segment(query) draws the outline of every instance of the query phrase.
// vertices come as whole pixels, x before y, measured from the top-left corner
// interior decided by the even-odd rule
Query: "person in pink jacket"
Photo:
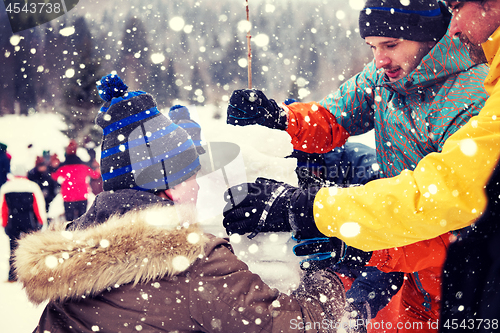
[[[76,154],[78,143],[72,139],[66,149],[66,159],[52,175],[52,178],[56,180],[63,179],[61,186],[61,193],[63,198],[65,211],[65,217],[67,221],[71,221],[79,217],[85,213],[87,208],[89,188],[89,178],[96,179],[100,178],[100,172],[98,169],[94,170],[84,163]]]

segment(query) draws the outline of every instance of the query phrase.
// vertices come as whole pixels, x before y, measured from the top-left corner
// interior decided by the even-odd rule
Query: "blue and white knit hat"
[[[199,155],[205,154],[205,150],[202,146],[201,135],[201,128],[198,123],[191,119],[189,109],[185,106],[179,105],[175,105],[170,108],[168,115],[171,120],[176,124],[182,128],[189,134],[195,145]]]
[[[153,192],[169,189],[195,175],[201,167],[195,145],[186,132],[159,111],[152,96],[142,91],[127,92],[128,88],[117,75],[109,74],[101,79],[97,84],[100,97],[105,101],[96,118],[96,122],[103,130],[103,137],[101,157],[101,171],[103,182],[103,190],[108,191],[123,189],[134,189]]]

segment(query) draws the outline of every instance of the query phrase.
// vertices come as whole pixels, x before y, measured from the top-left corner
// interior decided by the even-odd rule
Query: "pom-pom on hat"
[[[101,171],[103,182],[103,190],[108,191],[126,189],[134,189],[153,192],[169,189],[195,175],[200,168],[199,158],[194,144],[187,133],[159,111],[152,96],[142,91],[127,92],[127,87],[117,75],[109,74],[101,79],[97,84],[99,94],[105,101],[96,118],[96,122],[103,130],[103,139],[101,153]]]
[[[437,0],[367,0],[363,10],[361,10],[359,18],[359,27],[361,37],[377,36],[397,38],[414,41],[438,41],[443,37],[447,30],[452,15],[446,10],[444,5],[440,5]]]
[[[176,124],[185,130],[189,134],[195,145],[198,153],[200,155],[205,153],[205,149],[202,147],[201,136],[201,128],[198,123],[191,119],[189,109],[185,106],[179,105],[175,105],[170,108],[168,116]]]

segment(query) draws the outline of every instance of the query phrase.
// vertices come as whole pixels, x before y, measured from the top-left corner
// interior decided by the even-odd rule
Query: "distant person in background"
[[[59,167],[61,163],[57,154],[55,153],[51,155],[49,155],[48,160],[48,169],[49,173],[54,173]]]
[[[1,209],[0,219],[5,231],[10,241],[10,248],[9,269],[8,282],[14,282],[17,280],[14,269],[13,262],[13,255],[16,248],[18,239],[24,234],[39,230],[46,221],[45,201],[41,189],[36,183],[31,181],[26,178],[26,169],[22,166],[17,166],[14,171],[15,175],[12,179],[8,180],[0,189],[0,211]]]
[[[65,160],[53,174],[52,172],[52,177],[54,180],[63,179],[61,186],[61,193],[63,198],[65,211],[65,217],[67,221],[71,221],[81,216],[86,212],[88,200],[88,195],[90,187],[89,183],[90,178],[95,179],[99,178],[100,174],[99,170],[93,170],[76,155],[78,145],[75,140],[71,140],[67,147],[66,146]]]
[[[94,195],[97,195],[103,191],[103,184],[102,179],[103,178],[99,177],[95,179],[93,178],[90,179],[90,184],[91,190]],[[95,158],[95,151],[94,153],[94,158],[91,158],[91,162],[90,160],[89,165],[93,170],[100,170],[100,166],[96,159]]]
[[[90,161],[87,163],[91,168],[95,170],[99,169],[100,171],[100,166],[96,156],[96,145],[94,141],[92,141],[90,137],[86,137],[83,146],[87,151],[90,157]],[[97,195],[103,191],[103,185],[102,178],[100,177],[96,179],[90,179],[90,184],[91,190],[94,195]]]
[[[7,175],[10,171],[10,156],[7,152],[7,145],[2,143],[0,143],[0,186],[2,186],[7,180]]]
[[[59,185],[56,181],[52,178],[48,169],[48,161],[42,156],[37,156],[34,168],[29,171],[27,175],[28,179],[38,184],[44,196],[46,208],[46,212],[48,213],[50,204],[57,194]]]

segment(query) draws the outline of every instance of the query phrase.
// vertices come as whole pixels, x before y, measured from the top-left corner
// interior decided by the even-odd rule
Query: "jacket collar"
[[[405,77],[395,82],[388,82],[384,75],[380,75],[380,85],[395,91],[402,95],[406,95],[420,92],[425,88],[445,79],[449,76],[455,73],[466,70],[475,65],[470,58],[467,48],[456,38],[451,38],[446,34],[431,50],[422,60],[418,67]]]
[[[21,239],[16,254],[16,265],[19,281],[23,284],[30,301],[37,304],[47,301],[62,301],[97,295],[107,288],[116,288],[123,284],[134,283],[142,283],[169,276],[174,276],[184,271],[202,255],[205,239],[195,224],[185,228],[180,227],[176,206],[154,206],[138,211],[133,210],[121,216],[113,216],[105,223],[79,230],[67,231],[64,225],[57,226],[52,230],[30,234]]]
[[[500,76],[500,27],[490,36],[489,40],[482,44],[483,49],[490,68],[488,75],[485,80],[484,84],[487,92],[490,96],[493,95],[493,91],[496,84]]]
[[[84,229],[88,227],[106,222],[112,215],[122,215],[133,210],[139,210],[154,205],[168,206],[173,205],[172,201],[161,198],[149,192],[130,189],[123,189],[125,190],[109,191],[103,191],[96,197],[91,206],[85,214],[79,218],[71,222],[67,227],[68,230]]]

